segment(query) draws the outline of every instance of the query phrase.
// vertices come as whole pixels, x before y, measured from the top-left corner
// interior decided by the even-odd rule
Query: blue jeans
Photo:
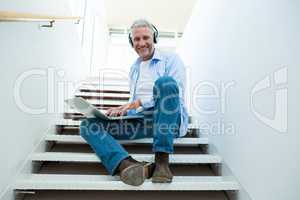
[[[80,134],[88,143],[96,154],[101,160],[102,163],[110,174],[114,175],[117,171],[119,165],[122,160],[129,157],[128,152],[119,144],[117,140],[124,140],[146,138],[153,138],[153,152],[160,152],[173,153],[173,138],[179,137],[179,129],[181,118],[180,114],[179,93],[176,81],[173,78],[165,76],[155,81],[153,92],[154,107],[144,111],[143,118],[120,120],[104,120],[96,118],[91,118],[83,120],[80,126]]]

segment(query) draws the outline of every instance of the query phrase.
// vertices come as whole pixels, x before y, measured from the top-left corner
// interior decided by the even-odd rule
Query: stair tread
[[[72,120],[74,118],[78,118],[76,119],[81,118],[79,119],[85,118],[83,114],[77,111],[76,109],[69,108],[62,114],[64,115],[64,119],[67,119]],[[105,114],[107,111],[107,109],[97,109],[100,111]],[[189,122],[190,124],[192,120],[192,116],[189,116]]]
[[[97,101],[104,100],[120,101],[128,101],[129,99],[129,97],[109,95],[97,95],[99,96],[91,95],[86,95],[88,94],[83,95],[79,94],[75,94],[76,97],[81,97],[87,100],[99,100]]]
[[[129,94],[115,93],[100,93],[102,94],[95,92],[77,92],[76,91],[75,96],[79,96],[86,97],[84,96],[100,97],[125,97],[129,98],[130,96]]]
[[[100,85],[96,83],[90,83],[92,84],[87,83],[85,84],[84,84],[78,89],[80,90],[84,90],[89,89],[96,90],[94,89],[103,90],[116,91],[123,92],[129,92],[129,85],[127,84],[121,84],[109,83],[104,85]]]
[[[121,100],[117,99],[113,100],[109,99],[87,99],[85,100],[94,105],[102,104],[107,105],[122,105],[128,102],[128,100]]]
[[[114,88],[106,88],[108,87],[103,88],[95,87],[82,87],[77,91],[84,92],[90,93],[91,92],[99,94],[111,93],[116,94],[125,94],[129,95],[130,93],[130,91],[129,90],[125,88],[121,89],[117,88],[118,89]]]
[[[103,87],[114,86],[127,87],[128,89],[129,85],[128,81],[105,81],[105,83],[98,83],[101,81],[94,81],[90,82],[92,81],[84,82],[86,81],[80,83],[82,83],[82,86],[90,86]]]
[[[71,162],[101,162],[99,158],[97,157],[95,153],[81,153],[59,152],[45,152],[43,153],[35,153],[31,155],[31,160],[34,161],[54,161]],[[222,160],[220,156],[216,155],[202,154],[171,154],[170,157],[170,163],[175,164],[202,164],[217,163],[221,163]],[[131,155],[134,159],[142,161],[153,162],[154,160],[154,155],[150,154],[131,154]]]
[[[57,125],[66,126],[64,125],[73,126],[79,126],[81,122],[82,121],[77,120],[67,119],[60,119],[56,120],[55,124]],[[189,129],[193,129],[198,128],[197,124],[193,124],[192,123],[188,124],[188,127]]]
[[[238,182],[232,177],[212,176],[174,176],[172,183],[168,184],[162,184],[152,183],[151,180],[146,180],[144,184],[138,187],[127,185],[120,181],[118,176],[100,175],[73,175],[41,174],[31,174],[23,177],[16,181],[14,185],[14,189],[21,190],[144,190],[187,191],[206,191],[210,190],[214,191],[223,190],[238,190],[239,186]]]
[[[65,112],[63,113],[66,114],[70,114],[83,115],[83,114],[79,112],[75,109],[69,108],[71,109],[69,109]],[[102,109],[97,109],[100,110],[102,112],[106,112],[106,110]],[[190,116],[189,114],[189,118],[192,118],[191,114]]]
[[[85,82],[103,82],[105,83],[109,81],[114,82],[124,82],[128,83],[129,79],[128,81],[128,76],[126,75],[130,72],[127,72],[125,76],[124,75],[120,76],[116,76],[114,74],[113,76],[110,74],[106,74],[105,77],[101,76],[89,76],[85,79],[81,81]],[[110,66],[103,66],[105,68]]]
[[[48,134],[50,135],[46,135],[45,140],[48,141],[65,142],[70,143],[74,143],[83,144],[87,142],[80,136],[78,135],[62,135]],[[174,139],[174,145],[193,145],[208,144],[208,138],[178,138]],[[120,144],[151,144],[153,143],[153,139],[151,138],[143,138],[145,139],[127,140],[119,140]]]

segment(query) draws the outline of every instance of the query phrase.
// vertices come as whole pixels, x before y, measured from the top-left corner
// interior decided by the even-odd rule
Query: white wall
[[[1,71],[0,75],[1,101],[1,114],[0,119],[1,123],[0,170],[0,199],[9,199],[11,193],[7,193],[7,196],[3,196],[6,191],[10,186],[19,170],[29,154],[39,142],[42,136],[49,127],[52,121],[57,116],[57,96],[58,82],[65,81],[71,81],[76,82],[88,74],[90,68],[85,68],[82,64],[81,51],[81,38],[77,31],[79,25],[67,22],[56,23],[54,28],[39,28],[39,22],[0,22],[0,63]],[[72,13],[69,0],[46,0],[42,1],[32,0],[27,1],[11,0],[1,0],[0,5],[0,10],[30,12],[41,14],[66,15],[71,15]],[[23,73],[33,69],[37,69],[41,73],[45,73],[45,75],[37,75],[28,77],[21,85],[20,90],[22,101],[26,106],[34,108],[46,107],[46,113],[35,115],[24,112],[15,102],[14,93],[14,88],[17,80],[21,77]],[[53,83],[46,77],[52,73],[54,77]],[[48,96],[48,92],[53,90],[54,97]],[[64,76],[59,76],[58,71],[64,71]],[[49,107],[47,110],[47,102],[49,103]],[[50,81],[48,86],[46,80]]]
[[[106,20],[105,1],[103,0],[87,0],[85,5],[86,9],[85,14],[85,24],[83,28],[84,33],[83,36],[83,49],[84,61],[85,65],[90,67],[90,71],[92,76],[97,76],[100,69],[106,66],[107,62],[108,47],[109,37],[108,29]]]
[[[294,200],[300,199],[299,189],[300,185],[299,154],[299,115],[300,111],[299,102],[299,85],[300,63],[299,59],[300,33],[300,2],[296,0],[226,0],[199,0],[184,34],[183,44],[180,52],[187,65],[191,66],[190,75],[194,96],[199,98],[193,102],[193,114],[197,119],[203,134],[208,133],[210,141],[216,148],[246,191],[252,200],[281,200],[285,199]],[[247,199],[242,194],[239,199]],[[253,106],[251,106],[251,97],[253,97]]]

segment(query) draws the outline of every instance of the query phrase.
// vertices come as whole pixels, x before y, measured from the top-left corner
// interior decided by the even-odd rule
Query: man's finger
[[[112,111],[111,110],[107,110],[106,115],[109,116],[110,116]]]

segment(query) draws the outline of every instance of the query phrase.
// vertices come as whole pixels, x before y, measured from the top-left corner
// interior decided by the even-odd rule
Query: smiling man
[[[150,60],[152,57],[154,52],[153,37],[154,37],[152,31],[147,27],[140,27],[132,30],[133,40],[134,48],[135,50],[142,59],[144,61]]]
[[[168,183],[172,181],[173,175],[169,167],[169,154],[174,153],[173,143],[173,139],[184,136],[187,132],[188,120],[188,116],[184,100],[185,81],[186,77],[184,64],[176,53],[161,52],[155,48],[154,44],[157,43],[158,35],[158,31],[152,24],[145,20],[137,20],[131,25],[129,36],[129,42],[139,56],[132,66],[130,72],[130,99],[128,103],[122,106],[116,108],[112,108],[107,111],[107,116],[138,115],[142,115],[142,118],[126,120],[113,121],[97,119],[87,119],[82,122],[80,128],[80,134],[91,146],[106,168],[111,175],[120,174],[120,179],[127,184],[137,186],[142,184],[146,178],[152,178],[152,183]],[[137,161],[131,157],[125,149],[118,143],[116,139],[139,139],[142,138],[153,138],[153,146],[152,150],[155,155],[155,164]],[[136,112],[141,110],[144,112]]]

